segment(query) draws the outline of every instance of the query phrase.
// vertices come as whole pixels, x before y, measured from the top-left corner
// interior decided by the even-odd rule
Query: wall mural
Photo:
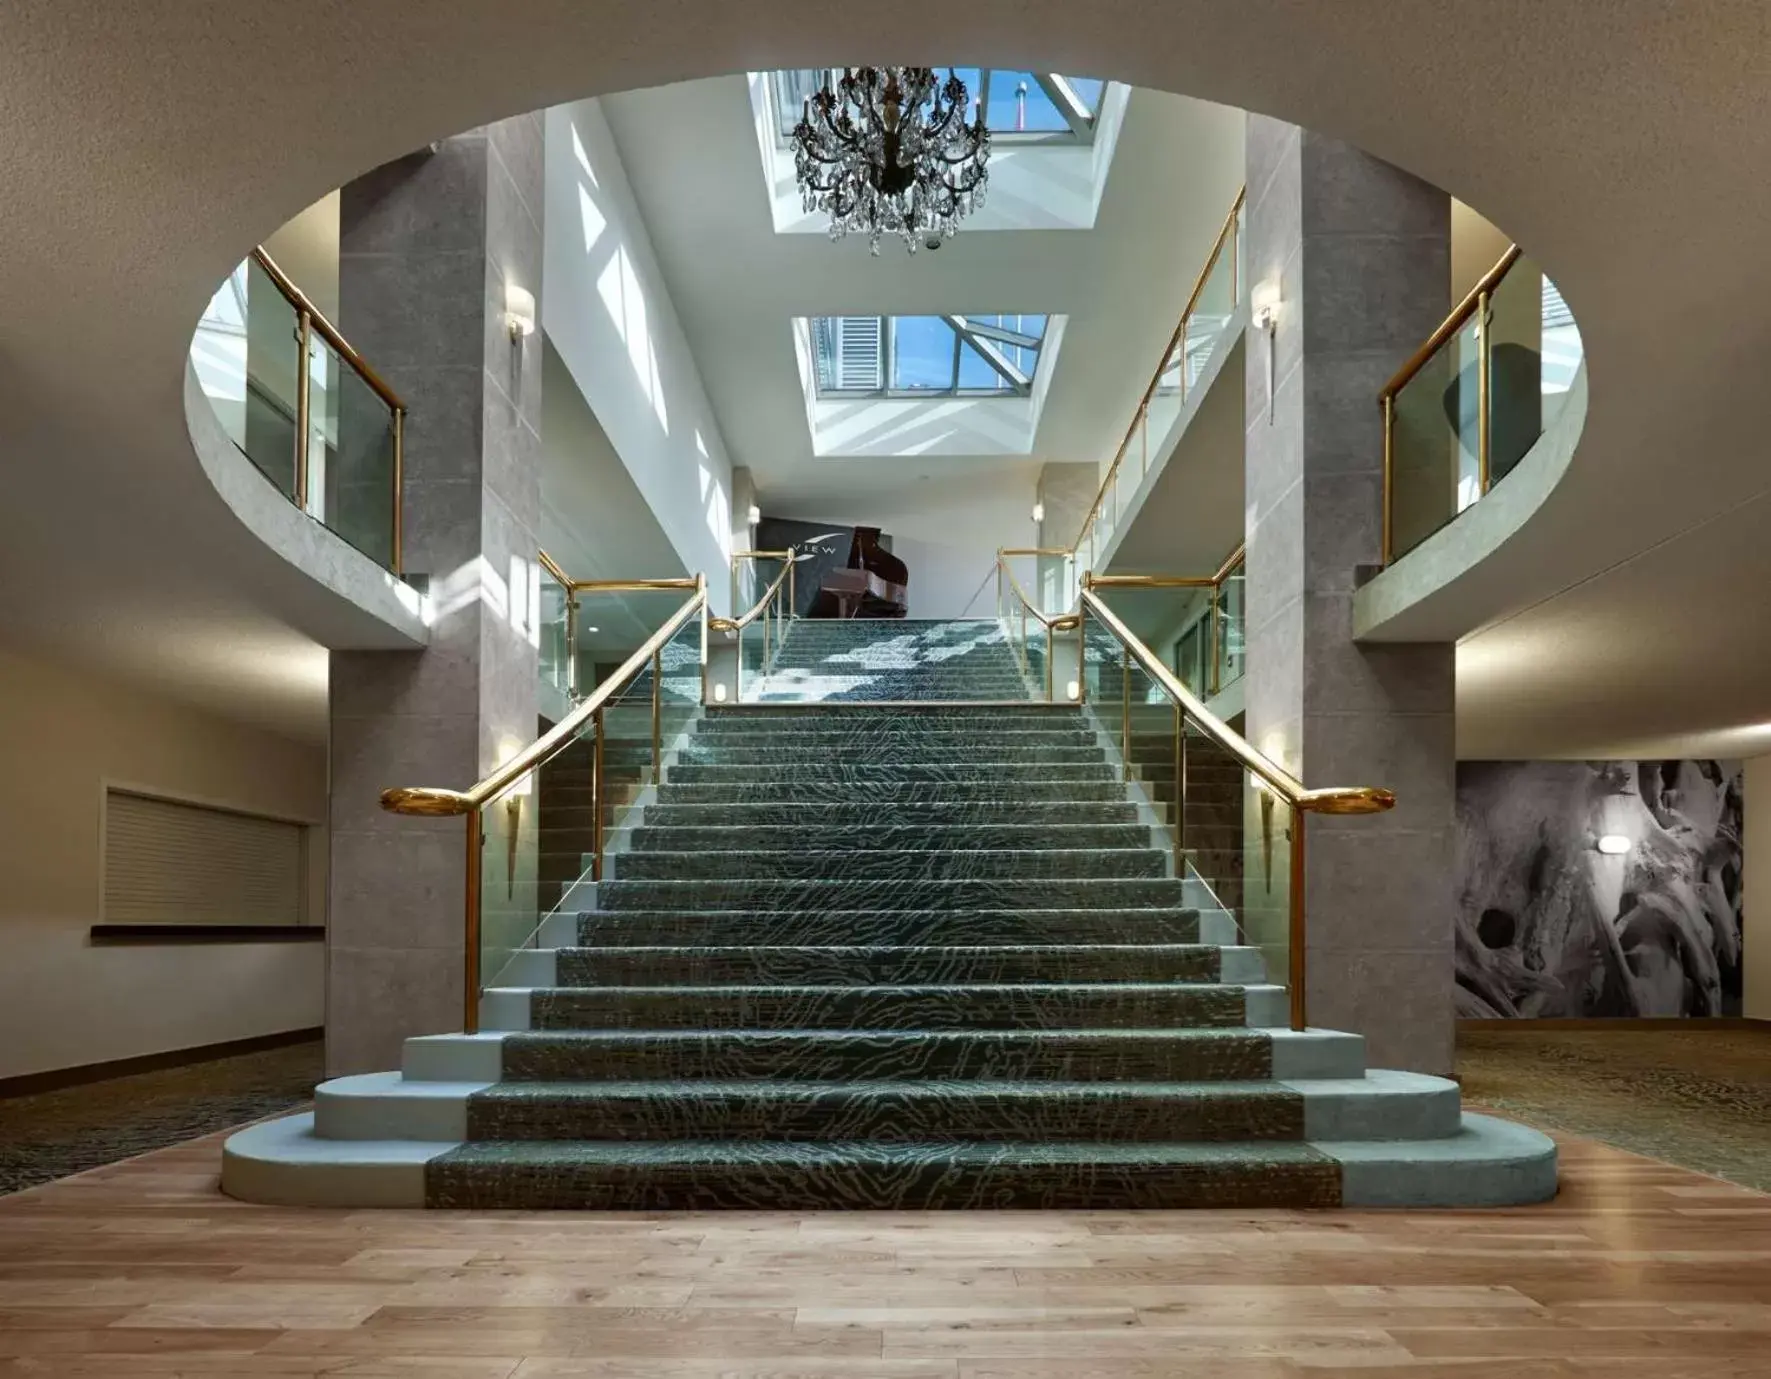
[[[1529,1018],[1738,1015],[1741,1005],[1743,775],[1740,762],[1647,760],[1588,762],[1463,762],[1458,769],[1457,1013],[1461,1017]]]

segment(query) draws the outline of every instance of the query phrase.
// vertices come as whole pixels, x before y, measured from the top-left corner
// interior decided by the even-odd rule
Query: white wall
[[[892,538],[892,551],[909,569],[908,617],[927,619],[995,616],[994,556],[998,548],[1032,545],[1036,528],[1031,518],[1037,482],[1037,465],[1020,472],[996,472],[980,476],[907,482],[891,495],[848,510],[779,510],[764,497],[762,506],[769,516],[879,527]]]
[[[542,320],[554,346],[687,569],[707,572],[715,611],[729,610],[730,495],[732,466],[600,104],[593,99],[550,109],[546,117],[545,257]]]
[[[288,818],[324,821],[327,805],[324,747],[298,743],[178,705],[94,675],[0,649],[0,769],[22,789],[0,793],[0,843],[6,857],[6,884],[0,888],[0,1077],[58,1069],[322,1025],[324,945],[316,942],[92,947],[87,930],[101,919],[100,815],[105,784],[129,785],[177,797]],[[323,922],[326,845],[323,826],[309,831],[308,920]]]
[[[1744,761],[1743,840],[1743,885],[1742,950],[1744,996],[1742,1013],[1749,1018],[1771,1021],[1771,920],[1755,920],[1755,914],[1771,915],[1771,756],[1761,756]]]

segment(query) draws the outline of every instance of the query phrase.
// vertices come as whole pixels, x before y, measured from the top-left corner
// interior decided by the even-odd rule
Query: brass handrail
[[[668,590],[699,589],[703,587],[703,578],[699,575],[691,576],[628,580],[597,580],[573,581],[571,585],[574,592],[582,591],[607,593],[622,592],[640,592]]]
[[[379,803],[387,811],[406,815],[447,816],[467,814],[484,806],[563,748],[604,708],[605,704],[637,677],[683,626],[703,610],[706,600],[704,580],[699,575],[687,582],[696,592],[652,636],[555,726],[466,791],[420,786],[391,788],[382,792]]]
[[[1521,256],[1520,246],[1513,244],[1500,256],[1495,265],[1484,274],[1410,358],[1397,371],[1379,392],[1378,401],[1381,406],[1411,380],[1427,362],[1475,312],[1485,296],[1491,293]]]
[[[1000,549],[998,553],[998,566],[1008,585],[1025,607],[1046,629],[1060,631],[1073,629],[1079,622],[1079,615],[1074,613],[1047,615],[1038,607],[1024,589],[1011,567],[1006,562],[1006,557],[1034,554],[1059,554],[1055,552],[1036,552],[1018,549]]]
[[[1084,518],[1072,550],[1080,549],[1092,523],[1117,478],[1118,470],[1163,375],[1168,369],[1177,345],[1183,341],[1186,329],[1211,274],[1233,232],[1246,198],[1246,186],[1239,190],[1230,210],[1196,279],[1192,291],[1146,388],[1094,501]],[[1233,275],[1232,303],[1239,294]],[[1232,262],[1232,274],[1236,273],[1236,265]]]
[[[1395,795],[1380,787],[1331,787],[1312,790],[1219,719],[1205,705],[1140,639],[1136,637],[1093,590],[1085,588],[1081,596],[1084,609],[1098,618],[1162,689],[1205,733],[1293,807],[1310,812],[1338,814],[1365,814],[1381,812],[1394,807]]]
[[[573,586],[573,581],[565,574],[563,570],[549,555],[545,550],[538,550],[538,562],[554,581],[570,592]]]
[[[261,246],[256,246],[251,255],[290,304],[310,319],[312,327],[320,333],[334,349],[393,410],[404,412],[405,405],[391,387],[380,377],[359,352],[346,341],[342,334],[275,262]]]
[[[788,564],[755,604],[739,618],[708,617],[709,630],[727,633],[740,632],[758,618],[792,572],[792,565]]]

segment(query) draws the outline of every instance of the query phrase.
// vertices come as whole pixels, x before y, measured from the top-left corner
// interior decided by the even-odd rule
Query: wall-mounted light
[[[534,788],[534,771],[526,771],[506,791],[503,801],[507,816],[507,898],[513,897],[518,854],[523,799],[531,794]],[[508,761],[522,750],[521,744],[508,738],[500,742],[498,756],[501,761]]]
[[[1632,842],[1628,837],[1620,834],[1607,834],[1599,837],[1597,841],[1597,850],[1603,854],[1617,856],[1625,855],[1631,850]]]
[[[728,694],[727,686],[722,682],[717,682],[713,688],[713,698],[716,703],[722,703],[726,702]]]
[[[1032,511],[1032,521],[1036,523],[1041,523],[1044,521],[1045,513],[1043,502],[1035,502]]]
[[[1273,424],[1274,414],[1277,321],[1282,305],[1281,287],[1278,279],[1269,279],[1255,285],[1250,292],[1251,322],[1267,336],[1267,410],[1269,426]]]
[[[1080,699],[1081,689],[1079,682],[1073,679],[1067,682],[1065,689],[1067,699],[1075,701]]]
[[[536,305],[532,292],[508,283],[505,290],[505,308],[504,317],[506,328],[513,343],[533,334],[536,326]]]
[[[753,527],[760,523],[762,515],[759,506],[753,504],[749,506],[747,514],[748,524]]]
[[[595,634],[600,633],[600,627],[594,626],[587,626],[582,629],[582,631],[588,634]]]

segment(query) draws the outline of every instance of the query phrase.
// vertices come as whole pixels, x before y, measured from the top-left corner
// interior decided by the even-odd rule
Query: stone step
[[[698,946],[719,947],[809,944],[901,946],[953,944],[1235,943],[1234,925],[1223,911],[1202,912],[1195,908],[1153,906],[1135,909],[977,909],[962,911],[932,908],[797,911],[784,907],[700,911],[640,909],[618,912],[599,911],[580,915],[575,923],[579,945],[591,947],[632,946]]]
[[[469,1095],[466,1137],[471,1141],[745,1141],[927,1143],[1074,1140],[1101,1143],[1303,1140],[1303,1095],[1277,1082],[1153,1083],[873,1080],[840,1081],[503,1082]]]
[[[630,851],[610,857],[610,876],[617,881],[651,880],[687,883],[697,880],[754,880],[770,883],[799,880],[848,883],[879,881],[914,883],[954,879],[995,880],[1022,884],[1042,879],[1063,882],[1099,878],[1109,879],[1166,877],[1171,859],[1147,843],[1141,847],[1113,849],[944,850],[911,848],[893,850],[859,847],[836,850],[751,850],[718,852]]]
[[[506,984],[545,986],[777,985],[869,986],[1058,981],[1069,983],[1122,981],[1211,983],[1265,980],[1258,950],[1207,945],[960,945],[893,946],[809,945],[705,947],[646,947],[633,945],[531,950],[535,965],[519,975],[509,968],[502,979]]]
[[[794,838],[793,825],[813,830],[808,840],[821,852],[848,852],[865,849],[943,852],[983,849],[1115,849],[1148,848],[1151,844],[1150,827],[1133,822],[1113,824],[1047,823],[952,824],[920,823],[885,824],[861,819],[841,821],[805,813],[788,826],[780,822],[695,826],[652,823],[663,807],[648,808],[643,825],[624,832],[623,850],[654,853],[766,851]],[[549,831],[542,829],[543,846]]]
[[[632,987],[505,989],[508,999],[486,1001],[490,1024],[504,1029],[1062,1029],[1267,1027],[1280,1022],[1284,992],[1278,988],[1176,983],[1069,984],[1051,983],[861,987],[794,986]],[[1278,993],[1277,1007],[1271,1005],[1269,991]]]
[[[840,1142],[817,1144],[711,1140],[646,1142],[492,1142],[459,1146],[427,1161],[424,1180],[425,1205],[481,1209],[667,1210],[1090,1209],[1329,1207],[1342,1203],[1338,1161],[1302,1143],[1214,1144],[987,1143],[963,1144]]]
[[[615,879],[598,883],[598,911],[761,909],[776,908],[789,911],[848,910],[913,906],[951,911],[1044,908],[1088,909],[1171,908],[1197,904],[1207,899],[1203,887],[1170,877],[1102,879],[950,878],[937,879],[797,880],[744,879],[712,880]]]

